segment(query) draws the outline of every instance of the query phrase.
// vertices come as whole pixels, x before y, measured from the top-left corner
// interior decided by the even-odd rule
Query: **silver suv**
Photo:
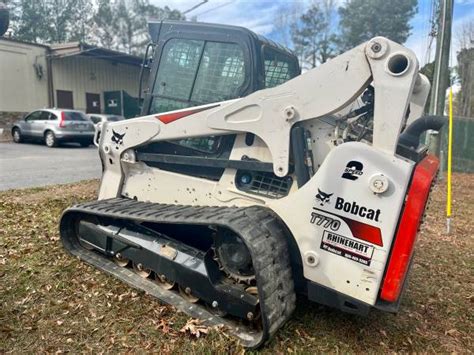
[[[83,112],[73,110],[53,109],[41,109],[30,113],[20,120],[14,123],[11,131],[14,142],[20,143],[27,139],[36,139],[44,141],[48,147],[55,147],[61,142],[76,142],[87,148],[92,143],[95,129],[93,124]]]
[[[89,114],[87,115],[89,118],[95,125],[101,122],[115,122],[120,121],[125,119],[125,117],[119,115],[103,114]]]

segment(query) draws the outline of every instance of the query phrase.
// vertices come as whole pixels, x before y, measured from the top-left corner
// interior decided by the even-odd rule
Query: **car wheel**
[[[56,147],[58,144],[57,140],[53,132],[51,131],[47,131],[44,136],[44,138],[46,146],[50,147]]]
[[[12,131],[12,137],[14,142],[17,143],[21,143],[23,141],[23,137],[22,136],[19,128],[14,128]]]

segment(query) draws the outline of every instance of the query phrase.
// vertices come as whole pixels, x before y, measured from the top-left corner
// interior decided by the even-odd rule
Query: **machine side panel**
[[[320,168],[310,181],[296,192],[287,197],[267,203],[285,222],[295,238],[301,253],[304,277],[309,280],[371,305],[375,304],[406,192],[413,168],[413,163],[378,151],[362,143],[346,143],[332,150]],[[386,192],[376,194],[371,187],[371,183],[378,178],[389,183]]]

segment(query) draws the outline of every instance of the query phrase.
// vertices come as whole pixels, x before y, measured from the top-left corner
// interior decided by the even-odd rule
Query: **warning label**
[[[370,245],[363,243],[348,237],[342,236],[338,234],[325,230],[323,236],[321,244],[321,249],[325,250],[332,253],[336,254],[368,266],[369,266],[373,255],[374,247]]]

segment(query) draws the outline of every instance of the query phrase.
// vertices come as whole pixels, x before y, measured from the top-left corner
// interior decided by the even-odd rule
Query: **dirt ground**
[[[198,338],[189,331],[181,331],[189,318],[170,307],[161,305],[151,297],[133,289],[66,254],[59,241],[58,222],[62,210],[71,204],[95,198],[98,181],[45,188],[0,192],[0,353],[75,352],[186,352],[243,352],[242,347],[222,330],[212,330]],[[415,258],[408,285],[399,313],[395,315],[374,311],[367,317],[347,315],[335,310],[300,300],[294,316],[261,351],[265,353],[300,352],[452,352],[471,353],[473,349],[474,311],[474,270],[473,249],[474,175],[456,174],[453,179],[454,193],[453,234],[445,234],[445,181],[440,181],[433,191],[427,214],[418,239]]]

